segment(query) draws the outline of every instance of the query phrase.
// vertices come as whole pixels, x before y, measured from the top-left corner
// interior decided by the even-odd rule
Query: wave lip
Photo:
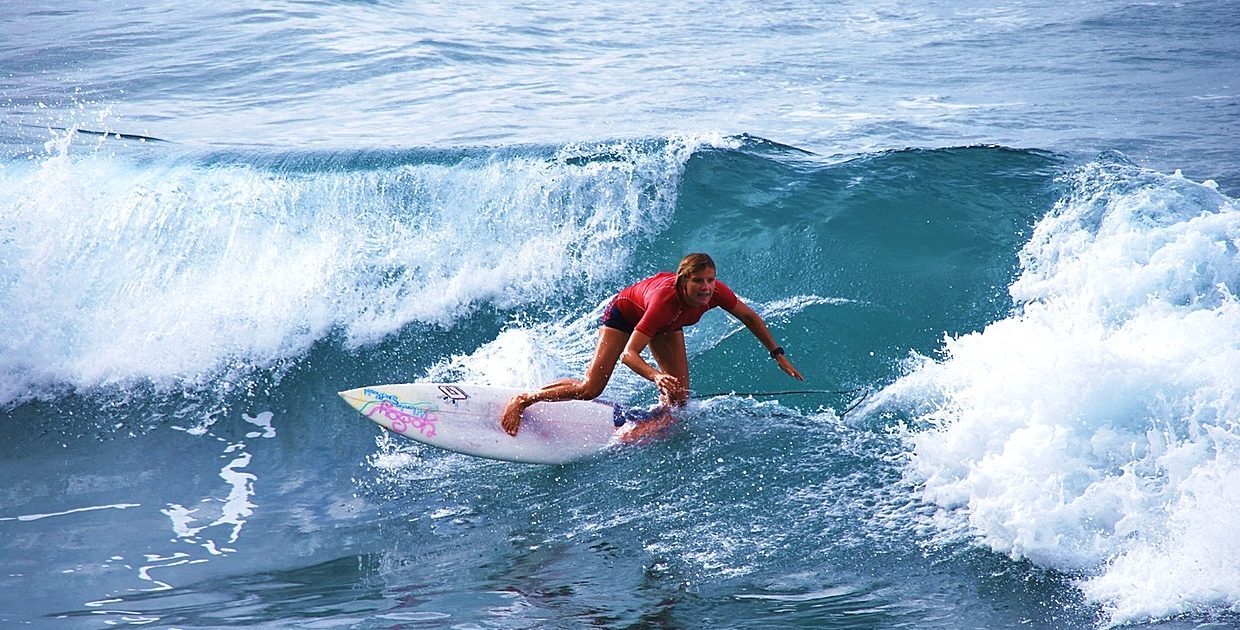
[[[1100,161],[1080,169],[1067,182],[1071,191],[1037,227],[1021,254],[1022,274],[1010,288],[1017,312],[977,333],[946,339],[943,361],[925,361],[891,389],[920,391],[938,400],[935,409],[919,418],[928,428],[912,435],[912,472],[924,481],[924,497],[967,520],[969,531],[991,549],[1080,576],[1082,590],[1116,622],[1160,618],[1198,610],[1240,607],[1240,558],[1232,541],[1240,538],[1240,522],[1224,516],[1240,509],[1235,489],[1240,469],[1240,238],[1240,215],[1234,201],[1218,193],[1211,183],[1197,184],[1180,177],[1151,174],[1128,165]]]

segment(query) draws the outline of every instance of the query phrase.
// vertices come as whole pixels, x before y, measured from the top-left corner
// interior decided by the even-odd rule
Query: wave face
[[[210,150],[63,134],[38,155],[0,167],[0,391],[5,479],[30,479],[6,494],[0,527],[107,517],[147,533],[120,534],[73,554],[100,555],[99,582],[85,585],[52,570],[76,560],[1,541],[3,556],[50,586],[17,607],[32,616],[118,621],[135,610],[162,623],[189,625],[227,618],[287,619],[278,598],[259,604],[226,585],[315,583],[325,606],[362,588],[384,620],[482,622],[510,596],[522,600],[505,623],[741,619],[783,614],[792,626],[820,627],[829,614],[849,614],[857,627],[943,626],[945,617],[998,628],[1036,619],[1064,628],[1187,617],[1228,620],[1240,603],[1235,484],[1240,481],[1240,311],[1237,300],[1240,212],[1215,186],[1140,169],[1114,154],[1081,160],[1044,152],[981,146],[826,157],[752,137],[674,137],[558,146],[364,151]],[[727,392],[690,405],[682,426],[662,441],[561,469],[516,467],[473,460],[381,437],[334,399],[336,390],[383,381],[454,380],[528,386],[581,372],[590,356],[601,304],[627,283],[666,268],[690,251],[710,252],[723,279],[764,316],[818,394],[752,395],[794,387],[736,321],[714,312],[686,333],[696,392]],[[649,384],[620,369],[605,395],[637,405],[652,400]],[[442,583],[416,612],[402,609],[409,582]],[[78,485],[38,481],[68,450]],[[66,526],[81,538],[98,534],[91,524]],[[30,497],[58,495],[55,510]]]

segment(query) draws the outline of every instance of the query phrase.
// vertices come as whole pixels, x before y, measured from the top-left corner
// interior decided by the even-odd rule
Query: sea
[[[1229,0],[1140,1],[810,0],[447,2],[388,0],[54,0],[0,4],[0,626],[7,628],[453,628],[1240,629],[1240,3]],[[660,435],[557,467],[506,463],[446,452],[389,434],[351,409],[336,392],[372,384],[427,381],[531,387],[585,370],[609,296],[694,252],[710,253],[720,278],[763,317],[806,381],[789,379],[742,324],[718,309],[685,332],[694,398]],[[656,402],[652,385],[621,366],[603,396],[636,408]]]

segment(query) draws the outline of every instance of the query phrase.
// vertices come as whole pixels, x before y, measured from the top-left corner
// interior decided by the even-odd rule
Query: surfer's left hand
[[[776,358],[778,365],[784,372],[800,381],[805,381],[804,377],[790,361],[785,354],[779,354]]]

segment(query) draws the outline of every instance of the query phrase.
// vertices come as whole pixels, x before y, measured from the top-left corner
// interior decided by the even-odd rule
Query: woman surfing
[[[705,312],[718,305],[742,322],[763,345],[785,373],[803,382],[804,377],[793,365],[756,311],[739,300],[727,285],[717,279],[715,263],[706,253],[693,253],[682,259],[675,273],[661,272],[621,290],[604,311],[595,353],[582,379],[562,379],[548,384],[537,390],[518,394],[509,400],[501,416],[502,428],[511,435],[517,435],[524,410],[535,403],[568,400],[590,400],[599,396],[609,381],[618,360],[639,375],[655,384],[664,405],[683,405],[689,398],[689,371],[683,328],[697,323]],[[657,363],[657,368],[648,364],[641,354],[648,346]]]

